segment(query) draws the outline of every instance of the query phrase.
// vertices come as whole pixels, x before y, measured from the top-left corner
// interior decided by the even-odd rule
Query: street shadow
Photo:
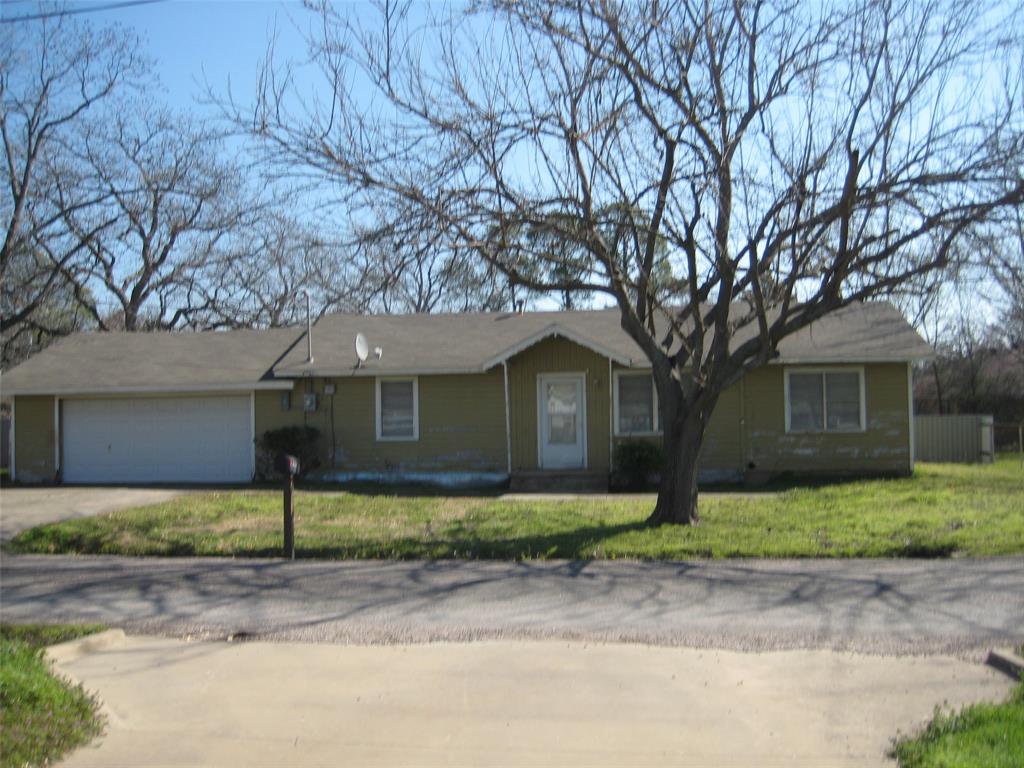
[[[143,631],[182,634],[198,631],[224,636],[391,642],[494,636],[574,637],[669,644],[696,637],[758,639],[775,645],[789,638],[795,645],[845,643],[865,635],[884,636],[886,643],[905,642],[915,649],[966,648],[998,638],[1020,642],[1022,598],[995,600],[990,596],[1024,594],[1024,562],[1019,557],[987,561],[848,561],[613,562],[584,560],[503,562],[491,561],[376,561],[350,562],[26,556],[0,560],[4,586],[3,620],[94,621]]]

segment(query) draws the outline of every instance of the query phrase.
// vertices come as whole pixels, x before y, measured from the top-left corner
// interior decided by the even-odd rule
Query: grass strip
[[[1024,765],[1024,683],[1015,688],[1006,702],[998,704],[977,704],[952,713],[937,712],[924,731],[916,736],[900,741],[892,751],[901,768],[1018,768]]]
[[[919,465],[913,477],[860,480],[773,488],[763,492],[704,493],[701,499],[701,525],[649,527],[644,522],[653,505],[653,497],[604,496],[566,501],[505,499],[497,495],[445,495],[407,489],[300,490],[296,497],[296,546],[300,557],[343,559],[379,558],[392,559],[605,559],[676,560],[700,558],[803,558],[992,556],[1024,553],[1024,464],[1019,457],[1003,457],[991,465]],[[17,553],[110,554],[141,556],[278,556],[281,545],[281,493],[271,489],[186,494],[161,504],[43,526],[19,534],[7,547]]]
[[[7,768],[48,765],[76,747],[85,744],[101,733],[103,725],[96,700],[78,685],[74,685],[53,674],[43,654],[47,645],[66,641],[106,629],[99,625],[18,625],[2,624],[0,628],[0,731],[3,743],[0,752],[0,766]]]

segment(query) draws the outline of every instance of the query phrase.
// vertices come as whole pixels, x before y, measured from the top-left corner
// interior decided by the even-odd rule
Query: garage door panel
[[[213,396],[209,397],[166,397],[64,400],[62,404],[63,475],[66,482],[245,482],[251,479],[253,449],[250,429],[250,400],[248,396]]]

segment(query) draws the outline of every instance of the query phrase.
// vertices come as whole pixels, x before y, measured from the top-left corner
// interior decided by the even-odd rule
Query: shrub
[[[616,447],[614,455],[615,471],[615,485],[627,489],[637,489],[649,487],[655,482],[662,468],[663,456],[661,446],[656,443],[648,441],[631,441],[619,443]]]
[[[312,470],[320,466],[319,449],[320,432],[315,428],[307,426],[290,426],[267,431],[257,440],[258,449],[257,474],[262,479],[281,478],[273,467],[275,457],[281,453],[293,455],[299,460],[299,477],[304,477]]]

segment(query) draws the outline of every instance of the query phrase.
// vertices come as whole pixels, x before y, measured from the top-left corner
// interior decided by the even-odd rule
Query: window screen
[[[857,372],[829,373],[825,374],[826,386],[826,396],[827,430],[856,430],[861,428],[860,417],[860,376]]]
[[[789,376],[789,430],[795,432],[847,431],[862,429],[861,404],[861,377],[858,371],[792,373]]]
[[[380,381],[380,411],[381,417],[380,434],[381,438],[415,438],[414,387],[414,380],[405,381]]]
[[[618,420],[617,429],[619,434],[647,433],[655,431],[654,418],[654,402],[652,377],[645,375],[623,375],[618,378]]]
[[[791,374],[789,381],[790,411],[790,428],[794,431],[820,431],[824,429],[824,417],[823,382],[821,374]]]

